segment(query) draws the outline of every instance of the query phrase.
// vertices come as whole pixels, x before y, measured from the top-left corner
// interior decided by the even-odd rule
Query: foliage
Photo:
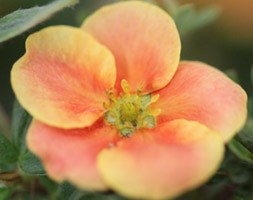
[[[59,11],[65,7],[70,6],[75,4],[79,1],[77,0],[58,0],[48,5],[39,7],[37,6],[32,8],[26,9],[20,9],[0,19],[0,43],[11,38],[16,36],[38,24],[50,17],[53,14]]]

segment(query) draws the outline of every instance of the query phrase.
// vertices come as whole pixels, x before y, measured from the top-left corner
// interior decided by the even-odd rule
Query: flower
[[[49,176],[59,182],[66,180],[74,184],[81,189],[103,191],[110,189],[130,198],[145,198],[154,199],[175,197],[204,183],[215,173],[223,157],[224,145],[243,126],[246,116],[246,93],[219,71],[203,63],[186,61],[179,63],[180,47],[180,39],[174,22],[165,12],[153,5],[138,1],[130,1],[113,4],[102,8],[86,19],[80,28],[65,26],[52,26],[33,34],[26,40],[26,53],[14,64],[11,74],[12,86],[18,100],[34,118],[28,130],[27,141],[29,149],[41,159]]]

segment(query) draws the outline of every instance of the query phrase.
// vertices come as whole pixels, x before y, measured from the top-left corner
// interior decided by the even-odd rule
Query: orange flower
[[[154,5],[137,1],[118,3],[102,8],[86,20],[80,29],[66,26],[55,26],[41,30],[28,38],[26,44],[26,54],[14,64],[11,75],[13,89],[19,101],[34,118],[27,135],[28,148],[41,159],[49,176],[59,182],[66,180],[83,189],[102,191],[110,189],[130,198],[171,198],[179,195],[204,183],[215,173],[223,157],[224,145],[243,126],[246,116],[246,94],[242,89],[217,70],[205,64],[197,62],[179,62],[180,46],[179,36],[173,20],[163,11]]]

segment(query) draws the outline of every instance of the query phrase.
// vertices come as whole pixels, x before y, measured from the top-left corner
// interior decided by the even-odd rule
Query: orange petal
[[[116,71],[114,59],[111,53],[104,47],[95,41],[92,36],[79,29],[66,26],[56,26],[47,28],[29,36],[26,42],[26,54],[14,64],[11,74],[11,78],[12,86],[17,97],[21,104],[37,119],[49,125],[64,128],[76,128],[88,126],[94,123],[102,114],[103,108],[102,104],[107,98],[105,91],[114,85],[116,77]]]
[[[177,120],[165,123],[154,129],[148,129],[135,133],[132,138],[127,138],[119,142],[116,148],[107,149],[102,151],[98,157],[98,168],[105,182],[116,191],[127,197],[138,199],[159,199],[172,198],[201,185],[215,173],[223,157],[224,147],[222,140],[219,134],[196,122],[192,122],[184,120]]]
[[[121,91],[120,83],[122,79],[126,79],[130,83],[130,88],[134,91],[141,86],[143,86],[143,92],[149,92],[164,87],[170,80],[174,74],[178,66],[180,50],[181,46],[178,32],[174,23],[170,16],[161,9],[151,4],[139,1],[129,1],[127,2],[122,2],[104,7],[91,16],[83,23],[82,28],[92,34],[96,39],[109,48],[116,58],[117,72],[116,88]]]
[[[247,95],[241,87],[232,81],[222,73],[216,69],[203,63],[197,62],[182,62],[179,67],[179,68],[171,82],[165,88],[157,92],[160,94],[160,98],[155,106],[159,107],[161,109],[161,113],[158,118],[159,123],[177,119],[184,119],[197,121],[221,133],[224,141],[226,142],[232,138],[237,131],[241,129],[245,122],[247,113],[246,107]]]
[[[34,120],[29,128],[28,133],[27,141],[29,149],[41,159],[49,176],[58,182],[66,180],[72,183],[82,189],[89,190],[105,190],[107,187],[97,171],[96,160],[97,155],[102,149],[108,147],[121,137],[116,132],[116,131],[108,126],[106,127],[99,122],[98,122],[90,128],[65,130],[48,126],[38,121]]]

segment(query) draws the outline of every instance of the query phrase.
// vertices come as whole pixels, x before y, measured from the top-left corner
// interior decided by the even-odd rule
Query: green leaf
[[[234,183],[237,184],[243,184],[247,183],[250,179],[250,174],[248,170],[241,167],[236,166],[234,167],[227,167],[227,171],[229,175],[230,180]]]
[[[26,112],[18,102],[19,101],[15,101],[14,103],[12,117],[12,137],[14,145],[18,148],[20,152],[26,150],[25,139],[25,135],[26,137],[27,130],[32,119],[30,115]]]
[[[30,175],[34,175],[39,176],[44,175],[46,174],[41,162],[35,155],[28,151],[27,151],[23,153],[22,153],[19,158],[19,162],[18,163],[21,170],[26,173]]]
[[[109,194],[97,193],[93,193],[89,192],[91,193],[86,193],[85,195],[85,192],[82,196],[80,195],[78,199],[71,199],[74,200],[125,200],[125,198],[121,197],[116,194]]]
[[[77,189],[69,183],[66,182],[60,185],[59,186],[57,192],[57,199],[66,200],[125,200],[125,198],[113,193],[101,193],[97,192],[81,191]]]
[[[181,35],[185,34],[192,30],[193,25],[194,21],[193,21],[195,17],[196,14],[194,9],[194,5],[192,4],[185,4],[187,5],[180,6],[176,13],[174,15],[174,19],[178,29]]]
[[[57,192],[56,196],[57,194],[57,199],[65,200],[69,200],[70,197],[76,190],[72,185],[66,182],[63,183],[58,186]]]
[[[37,177],[39,181],[39,182],[47,192],[51,194],[56,192],[57,188],[58,188],[58,184],[53,181],[46,176],[39,176],[41,177]]]
[[[124,200],[126,199],[122,197],[117,195],[118,194],[111,193],[107,193],[91,192],[87,192],[75,190],[70,196],[68,199],[69,200]]]
[[[17,101],[14,103],[13,114],[12,130],[13,136],[12,134],[13,141],[17,148],[19,148],[19,153],[18,164],[21,170],[26,173],[32,175],[45,175],[45,172],[40,160],[34,155],[27,150],[25,137],[26,139],[27,130],[29,126],[32,119],[30,115],[24,110],[20,104]]]
[[[208,7],[198,12],[197,15],[194,20],[194,24],[193,28],[196,30],[200,29],[200,28],[204,27],[209,24],[210,24],[216,20],[220,14],[220,10],[219,8],[215,6],[210,6],[212,7]]]
[[[4,135],[0,133],[0,163],[5,164],[12,164],[16,163],[16,162],[18,158],[18,153],[15,147]]]
[[[248,107],[249,105],[248,110],[249,116],[246,123],[244,127],[237,136],[240,142],[242,142],[247,149],[252,152],[253,150],[253,118],[250,117],[250,115],[252,112],[252,103],[253,103],[251,98],[249,98],[248,101]]]
[[[0,19],[0,43],[18,35],[22,33],[40,23],[50,17],[50,16],[66,7],[71,6],[72,6],[77,3],[78,3],[78,0],[58,0],[44,6],[37,6],[32,8],[26,9],[21,9],[9,14],[4,17]]]
[[[11,195],[12,190],[8,188],[0,188],[0,200],[8,200],[10,195]]]
[[[253,166],[253,155],[245,146],[235,139],[233,139],[229,142],[228,146],[231,151],[241,160],[248,163],[248,164],[252,164]]]
[[[196,10],[194,4],[185,4],[180,6],[180,5],[174,3],[170,4],[167,3],[165,9],[171,14],[174,19],[180,34],[181,35],[183,36],[190,33],[200,29],[208,25],[214,21],[216,20],[220,13],[220,9],[218,7],[212,6],[206,8],[199,11]],[[170,1],[173,2],[175,1]]]

